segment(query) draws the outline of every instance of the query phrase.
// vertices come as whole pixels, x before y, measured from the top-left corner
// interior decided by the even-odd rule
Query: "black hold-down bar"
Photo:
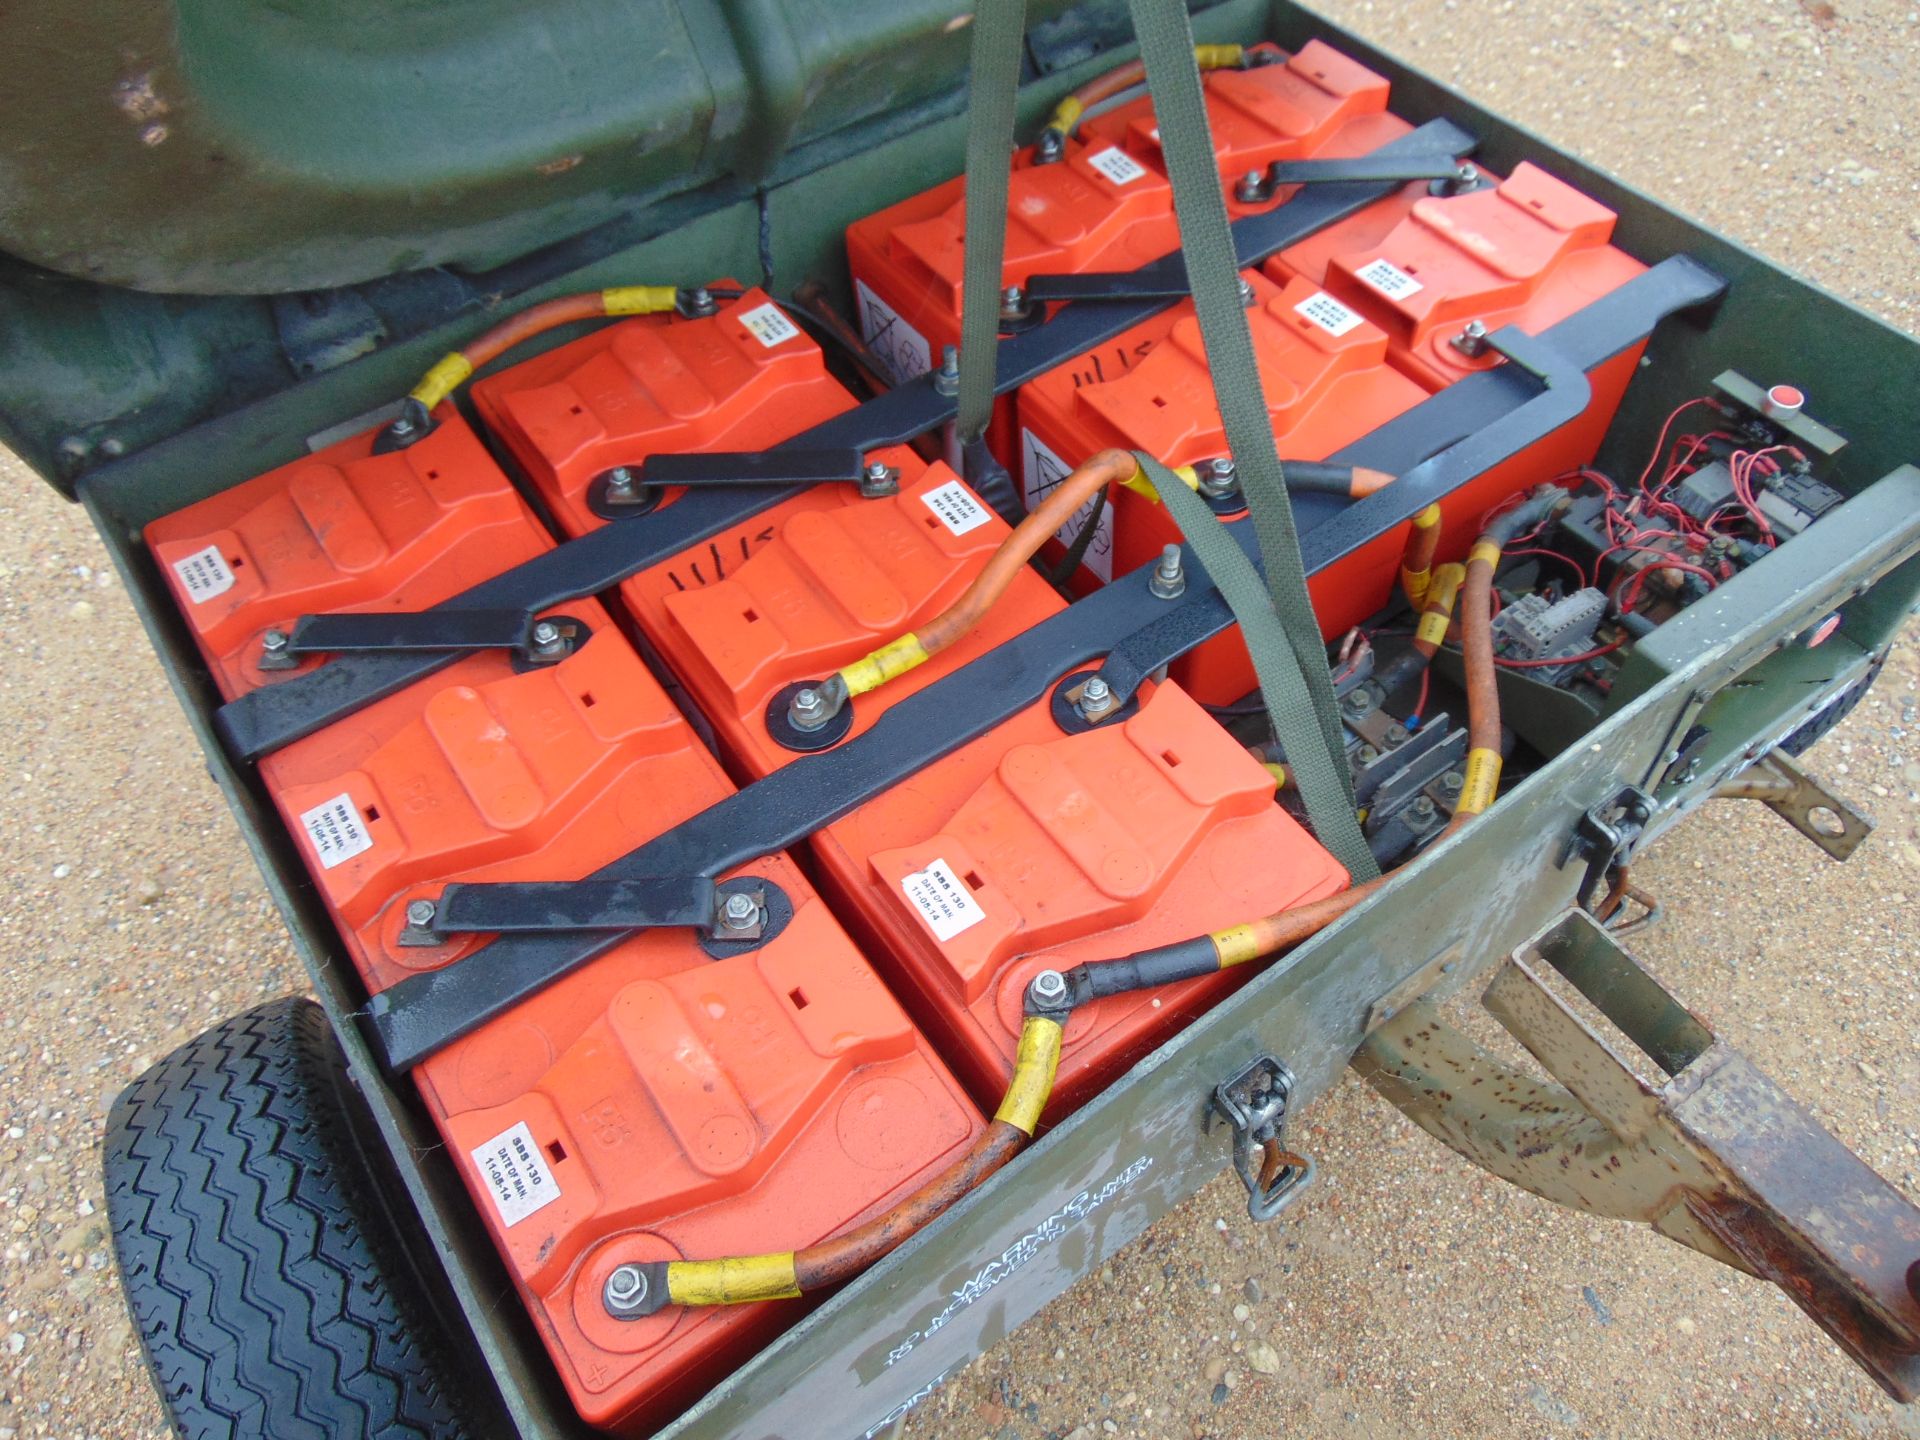
[[[443,601],[437,611],[516,609],[531,617],[573,599],[611,589],[627,578],[803,491],[799,486],[693,488],[672,504],[647,515],[644,526],[615,521]],[[214,724],[231,753],[245,760],[272,752],[453,662],[456,651],[347,654],[279,684],[262,686],[219,708]],[[1160,312],[1173,298],[1165,293],[1126,302],[1063,305],[1043,323],[997,343],[995,393],[1003,394]],[[773,452],[853,447],[865,450],[906,442],[936,430],[956,416],[955,398],[938,393],[931,376],[923,374],[795,437]],[[1392,191],[1383,183],[1305,189],[1282,206],[1241,218],[1232,226],[1240,266],[1249,266],[1336,223]],[[1447,121],[1433,120],[1381,149],[1384,154],[1470,153],[1477,143],[1472,135]],[[1144,281],[1185,271],[1178,251],[1137,271]]]
[[[854,445],[825,448],[803,448],[796,443],[761,452],[715,452],[651,455],[639,465],[639,480],[644,487],[699,486],[808,486],[837,482],[856,483],[864,478],[865,458],[861,447]]]
[[[1271,187],[1366,182],[1407,182],[1421,180],[1440,180],[1471,184],[1478,176],[1453,156],[1441,155],[1422,157],[1374,153],[1354,157],[1273,161],[1267,169],[1267,182]]]
[[[787,848],[1048,696],[1058,678],[1107,655],[1106,673],[1115,673],[1123,660],[1140,677],[1231,626],[1234,617],[1189,550],[1184,559],[1193,580],[1179,598],[1161,601],[1148,588],[1151,565],[1122,577],[922,690],[903,696],[857,738],[773,772],[594,873],[594,881],[663,874],[720,874],[755,857]],[[1566,399],[1540,404],[1543,395],[1585,396],[1585,373],[1642,341],[1665,317],[1715,300],[1725,281],[1687,257],[1664,261],[1531,341],[1530,358],[1553,378],[1547,386],[1516,364],[1464,377],[1341,454],[1342,461],[1400,473],[1402,478],[1363,501],[1343,505],[1330,496],[1300,496],[1303,560],[1316,573],[1567,422]],[[413,975],[372,998],[367,1016],[374,1042],[391,1067],[407,1069],[619,942],[617,934],[573,932],[505,936],[440,970]],[[1229,531],[1258,563],[1250,524],[1229,521]]]
[[[524,882],[455,882],[443,887],[431,928],[441,934],[600,930],[622,932],[652,928],[691,927],[710,932],[716,918],[716,889],[711,876],[633,876],[612,880]]]

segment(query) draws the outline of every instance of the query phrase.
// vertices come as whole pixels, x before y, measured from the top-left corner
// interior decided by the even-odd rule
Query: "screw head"
[[[1403,725],[1395,723],[1387,730],[1385,737],[1390,745],[1397,746],[1403,744],[1409,737],[1409,733]]]
[[[407,903],[405,916],[408,926],[425,929],[431,925],[437,913],[437,907],[433,901],[425,899],[417,899]]]
[[[412,433],[415,427],[415,423],[411,415],[407,410],[403,409],[393,420],[389,427],[391,433],[402,436]]]
[[[609,1275],[603,1287],[603,1303],[610,1314],[623,1317],[631,1314],[645,1305],[648,1297],[649,1283],[646,1271],[640,1266],[630,1263],[617,1266]]]
[[[1265,198],[1265,182],[1263,173],[1256,168],[1243,173],[1236,190],[1236,198],[1245,203],[1253,203]]]
[[[888,478],[891,472],[888,466],[883,462],[875,461],[866,465],[864,473],[866,478],[872,481],[882,481]]]
[[[546,647],[554,645],[561,638],[559,628],[552,622],[543,620],[534,625],[531,632],[531,639],[537,646]]]
[[[1464,187],[1476,186],[1481,178],[1480,173],[1475,165],[1471,163],[1462,163],[1458,168],[1456,175],[1458,184]]]
[[[629,468],[625,466],[616,466],[609,471],[607,477],[609,490],[625,493],[632,491],[634,484],[634,478]]]
[[[750,894],[743,892],[735,892],[728,895],[723,906],[723,921],[730,929],[745,929],[755,923],[759,916],[759,906]]]
[[[1410,813],[1418,820],[1423,822],[1432,819],[1436,813],[1436,805],[1432,798],[1424,793],[1415,797],[1409,807]]]
[[[1456,795],[1464,789],[1464,775],[1458,771],[1447,771],[1440,777],[1440,784],[1443,791],[1450,795]]]
[[[1052,969],[1039,971],[1031,980],[1029,989],[1034,998],[1044,1004],[1054,1003],[1064,998],[1067,991],[1067,983],[1064,977],[1059,971]]]
[[[276,628],[266,630],[262,638],[263,648],[270,653],[277,653],[285,650],[290,642],[288,634],[283,630]]]
[[[1342,709],[1353,715],[1363,715],[1373,708],[1371,699],[1364,688],[1357,688],[1347,693],[1341,702]]]

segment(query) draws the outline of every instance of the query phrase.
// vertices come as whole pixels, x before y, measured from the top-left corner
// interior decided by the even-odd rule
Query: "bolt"
[[[288,634],[283,630],[276,628],[266,630],[262,638],[263,647],[266,652],[272,654],[277,654],[284,651],[290,642]]]
[[[1028,305],[1021,286],[1016,285],[1006,286],[1002,293],[1001,315],[1003,319],[1016,320],[1025,318],[1028,313]]]
[[[1423,793],[1415,797],[1409,807],[1409,812],[1417,822],[1424,823],[1436,817],[1436,805],[1431,797]]]
[[[859,487],[862,497],[872,499],[897,495],[899,490],[898,472],[883,462],[877,461],[865,465]]]
[[[431,927],[437,912],[435,902],[425,899],[418,899],[408,902],[405,911],[406,923],[414,929],[425,929]]]
[[[1398,746],[1405,743],[1409,737],[1409,733],[1403,724],[1395,723],[1388,728],[1385,738],[1390,746]]]
[[[1477,167],[1471,163],[1461,163],[1456,172],[1455,184],[1459,188],[1465,189],[1474,187],[1479,184],[1481,177]]]
[[[1455,349],[1468,358],[1476,358],[1486,351],[1488,344],[1488,329],[1482,321],[1476,319],[1468,322],[1459,334],[1452,338],[1451,343]]]
[[[618,1266],[609,1275],[603,1288],[603,1303],[610,1314],[623,1318],[631,1315],[645,1305],[648,1295],[649,1283],[646,1271],[639,1265],[629,1263]]]
[[[789,721],[797,729],[804,731],[817,730],[826,724],[832,717],[825,700],[818,689],[805,686],[794,695],[789,708]]]
[[[709,290],[704,286],[696,286],[686,294],[686,313],[693,317],[703,317],[715,313],[717,305]]]
[[[1354,716],[1364,715],[1373,708],[1371,699],[1363,685],[1347,693],[1341,701],[1342,709]]]
[[[623,496],[632,494],[634,486],[634,478],[629,468],[624,466],[618,466],[611,469],[606,476],[609,491]]]
[[[1042,132],[1037,142],[1034,157],[1035,163],[1053,163],[1059,160],[1064,152],[1064,137],[1060,131],[1049,128]]]
[[[1163,600],[1171,600],[1184,593],[1186,582],[1183,570],[1181,550],[1177,544],[1169,543],[1164,548],[1156,569],[1149,582],[1150,593]]]
[[[1225,499],[1237,493],[1239,485],[1235,463],[1230,457],[1218,457],[1209,462],[1199,470],[1199,493],[1208,500]]]
[[[743,930],[751,928],[759,921],[760,907],[750,893],[735,892],[728,895],[723,906],[722,919],[726,929]]]
[[[554,646],[562,639],[558,626],[550,621],[543,620],[536,623],[531,630],[531,638],[534,645],[544,650]]]
[[[1440,785],[1443,791],[1449,796],[1456,796],[1464,789],[1464,776],[1461,771],[1451,770],[1440,776]]]
[[[1242,203],[1257,203],[1267,198],[1267,190],[1264,173],[1256,168],[1243,173],[1236,189],[1236,199]]]
[[[934,376],[934,390],[943,396],[952,396],[958,394],[959,376],[958,346],[948,345],[943,348],[941,364]]]
[[[389,429],[395,436],[404,436],[412,433],[416,425],[409,411],[404,409],[392,420]]]
[[[1362,744],[1357,752],[1357,758],[1362,765],[1368,765],[1379,759],[1380,753],[1372,744]]]
[[[1063,975],[1055,969],[1045,969],[1036,974],[1030,983],[1030,994],[1043,1006],[1055,1004],[1066,997],[1067,983]]]
[[[1254,288],[1250,280],[1242,276],[1237,281],[1240,298],[1243,308],[1250,308],[1256,303],[1256,296]]]
[[[1096,720],[1104,716],[1114,708],[1114,698],[1109,684],[1097,674],[1090,677],[1084,684],[1080,692],[1079,709],[1084,718],[1090,721]]]

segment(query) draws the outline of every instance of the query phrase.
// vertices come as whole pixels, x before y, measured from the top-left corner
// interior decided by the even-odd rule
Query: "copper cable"
[[[1133,455],[1121,449],[1101,450],[1069,474],[1013,530],[954,605],[913,632],[928,656],[953,645],[971,630],[1004,593],[1022,567],[1097,492],[1110,485],[1132,479],[1139,467]]]
[[[809,1291],[847,1279],[893,1249],[1006,1164],[1030,1138],[1023,1130],[1002,1120],[995,1120],[978,1136],[966,1154],[931,1181],[891,1209],[851,1231],[794,1252],[794,1273],[800,1290]]]

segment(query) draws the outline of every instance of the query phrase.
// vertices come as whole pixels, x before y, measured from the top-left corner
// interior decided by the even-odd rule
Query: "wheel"
[[[126,1088],[113,1107],[103,1148],[107,1203],[125,1294],[157,1387],[177,1433],[192,1440],[303,1440],[333,1437],[463,1437],[476,1431],[468,1407],[475,1361],[458,1369],[449,1342],[451,1301],[435,1292],[409,1256],[429,1254],[428,1241],[347,1073],[341,1049],[318,1005],[289,997],[224,1022],[166,1057]]]

